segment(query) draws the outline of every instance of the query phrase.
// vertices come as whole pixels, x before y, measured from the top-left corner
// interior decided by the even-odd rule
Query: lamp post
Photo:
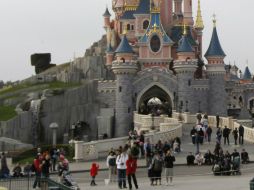
[[[186,103],[186,108],[185,112],[186,112],[190,111],[188,109],[188,101],[184,102]]]
[[[75,133],[74,135],[75,131],[76,126],[75,123],[71,125],[71,139],[74,140],[75,136],[74,137]]]
[[[55,146],[57,141],[57,136],[56,132],[58,128],[59,127],[57,123],[51,123],[49,127],[51,130],[52,128],[53,137],[53,141],[52,142],[53,146]]]
[[[201,107],[200,109],[201,103],[201,101],[198,101],[198,112],[201,113]]]

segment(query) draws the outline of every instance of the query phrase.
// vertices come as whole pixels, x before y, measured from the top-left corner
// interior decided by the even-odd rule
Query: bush
[[[34,159],[37,154],[37,148],[33,148],[33,149],[28,150],[21,153],[14,157],[13,158],[13,162],[16,163],[18,162],[22,164],[23,163],[30,162]],[[63,148],[66,154],[65,156],[66,156],[69,161],[73,160],[74,154],[74,148],[69,145],[56,145],[56,148],[59,149]],[[48,151],[49,152],[52,147],[52,145],[42,145],[44,146],[40,146],[42,152]]]

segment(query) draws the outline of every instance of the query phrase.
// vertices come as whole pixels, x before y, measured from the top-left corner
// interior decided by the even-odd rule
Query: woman
[[[134,183],[136,189],[138,189],[138,187],[137,180],[135,175],[137,166],[137,161],[135,158],[134,160],[131,154],[129,154],[128,159],[126,162],[126,171],[129,187],[130,190],[132,189],[132,183],[131,178],[133,179],[133,183]]]
[[[238,134],[238,130],[239,129],[235,128],[232,133],[233,133],[234,138],[235,142],[235,145],[237,145]]]

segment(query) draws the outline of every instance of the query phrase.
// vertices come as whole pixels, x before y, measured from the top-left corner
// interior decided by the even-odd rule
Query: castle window
[[[188,86],[191,86],[191,80],[189,78],[188,82]]]
[[[156,53],[157,52],[160,50],[161,44],[160,38],[156,35],[154,35],[151,39],[150,44],[151,50]]]
[[[119,59],[124,63],[125,63],[125,59],[123,58]]]
[[[131,25],[131,30],[134,30],[134,25]]]
[[[146,19],[143,23],[143,29],[147,29],[149,25],[149,21],[147,20]]]
[[[131,25],[129,24],[127,24],[127,30],[129,31],[131,29]]]
[[[128,113],[132,112],[131,111],[131,108],[129,106],[128,108]]]
[[[119,92],[122,92],[122,88],[123,87],[119,86]]]

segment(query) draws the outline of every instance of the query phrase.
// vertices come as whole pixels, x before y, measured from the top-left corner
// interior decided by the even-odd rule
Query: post
[[[57,123],[51,123],[49,127],[51,129],[52,129],[53,136],[52,145],[55,146],[57,142],[57,133],[56,132],[58,128],[59,127]]]

